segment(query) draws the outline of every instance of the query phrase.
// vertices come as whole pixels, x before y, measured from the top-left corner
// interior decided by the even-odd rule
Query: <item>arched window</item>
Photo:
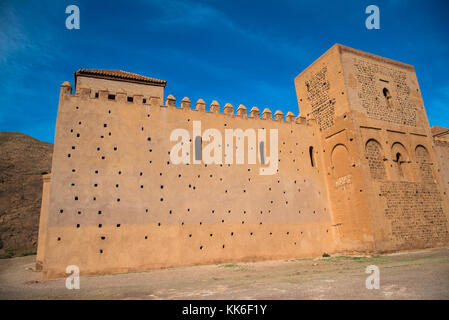
[[[396,162],[397,167],[399,175],[402,179],[404,177],[403,166],[404,161],[402,156],[401,153],[397,152],[393,161]]]
[[[401,143],[397,142],[392,145],[392,149],[391,153],[393,164],[393,168],[395,169],[397,178],[401,180],[412,180],[409,165],[409,158],[408,153],[404,146]]]
[[[388,89],[387,88],[383,88],[383,94],[386,100],[387,104],[387,106],[391,107],[392,105],[392,97]]]

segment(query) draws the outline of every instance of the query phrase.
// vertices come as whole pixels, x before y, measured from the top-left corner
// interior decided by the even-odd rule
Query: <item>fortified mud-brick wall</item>
[[[432,141],[428,122],[415,73],[412,66],[362,52],[344,46],[341,50],[341,55],[350,106],[354,120],[356,136],[360,151],[360,165],[364,173],[364,179],[368,195],[367,200],[370,205],[370,212],[376,249],[380,251],[389,251],[398,249],[431,247],[449,244],[448,231],[448,215],[447,199],[441,178],[439,165],[432,147]]]
[[[268,108],[261,113],[256,107],[248,113],[244,106],[239,106],[236,115],[232,106],[227,103],[220,113],[220,106],[214,101],[207,112],[204,101],[200,100],[193,106],[187,97],[177,104],[172,96],[168,97],[164,106],[157,96],[144,103],[141,95],[135,95],[130,103],[125,92],[100,91],[97,99],[88,88],[81,88],[72,96],[70,86],[64,85],[61,91],[55,138],[48,222],[43,265],[44,276],[48,278],[64,275],[67,265],[78,265],[82,274],[119,272],[198,264],[321,256],[325,252],[333,252],[335,244],[325,182],[320,170],[322,166],[319,143],[316,130],[301,118],[276,112],[274,118]],[[217,128],[225,138],[224,129],[267,129],[266,154],[270,154],[270,129],[277,129],[279,134],[278,171],[272,175],[260,175],[259,168],[268,166],[247,164],[248,142],[245,141],[245,164],[217,164],[171,164],[170,151],[175,143],[169,140],[174,129],[186,129],[190,134],[190,156],[194,153],[193,121],[201,121],[202,130]],[[202,141],[203,150],[210,142]],[[224,140],[218,143],[225,148]]]

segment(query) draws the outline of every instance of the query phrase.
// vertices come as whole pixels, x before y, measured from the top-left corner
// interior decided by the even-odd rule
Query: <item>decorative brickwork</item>
[[[320,71],[313,75],[309,81],[306,81],[307,93],[307,99],[311,102],[313,115],[317,118],[320,130],[326,129],[334,125],[334,120],[335,110],[334,106],[335,102],[335,99],[329,97],[330,82],[326,79],[327,67],[323,67]]]
[[[388,65],[371,62],[364,59],[354,58],[354,67],[357,72],[356,77],[359,83],[359,96],[362,105],[366,110],[368,117],[374,119],[403,125],[416,126],[416,111],[417,107],[410,101],[410,89],[407,84],[407,76],[405,72]]]
[[[449,239],[447,220],[442,207],[442,201],[437,184],[430,183],[398,182],[386,182],[381,185],[381,192],[380,196],[386,198],[386,208],[385,213],[391,224],[393,241],[396,245],[400,245],[405,247],[412,246],[414,242],[421,242],[430,245],[439,242],[443,242]]]

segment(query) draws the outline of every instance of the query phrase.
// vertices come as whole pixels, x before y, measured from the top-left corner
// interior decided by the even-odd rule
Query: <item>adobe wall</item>
[[[67,84],[62,86],[55,136],[50,201],[43,273],[44,278],[64,276],[67,265],[78,265],[82,274],[125,272],[186,265],[320,256],[325,252],[334,252],[336,242],[321,161],[320,143],[313,121],[308,123],[289,114],[288,121],[280,120],[284,115],[276,115],[277,120],[273,120],[271,113],[265,112],[261,120],[258,110],[254,110],[248,118],[246,109],[239,108],[237,116],[227,104],[223,113],[205,111],[202,102],[193,111],[185,99],[181,108],[173,106],[174,101],[168,100],[169,106],[161,106],[161,100],[153,98],[144,105],[141,97],[134,97],[133,103],[127,102],[126,93],[116,95],[114,100],[108,100],[108,92],[100,91],[98,98],[93,98],[89,89],[81,89],[73,96]],[[174,129],[185,128],[192,134],[192,121],[201,121],[202,130],[216,128],[224,133],[224,129],[277,129],[279,134],[278,172],[273,175],[259,175],[261,165],[235,164],[171,164],[169,153],[175,143],[170,141],[170,134]],[[309,151],[313,147],[313,167]],[[271,146],[267,139],[267,153]]]

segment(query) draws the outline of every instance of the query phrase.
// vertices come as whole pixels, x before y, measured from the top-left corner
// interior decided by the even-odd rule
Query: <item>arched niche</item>
[[[386,179],[386,171],[384,161],[384,153],[381,146],[379,142],[374,139],[369,139],[365,146],[365,155],[369,165],[371,177],[374,179]]]
[[[420,175],[422,181],[424,182],[428,182],[433,183],[434,181],[434,177],[432,167],[432,163],[429,152],[428,151],[423,145],[418,145],[415,149],[415,156],[419,171],[419,177]]]
[[[338,178],[344,176],[349,175],[351,171],[351,163],[349,155],[349,152],[347,148],[344,144],[337,144],[333,149],[331,155],[331,162],[334,176]]]

